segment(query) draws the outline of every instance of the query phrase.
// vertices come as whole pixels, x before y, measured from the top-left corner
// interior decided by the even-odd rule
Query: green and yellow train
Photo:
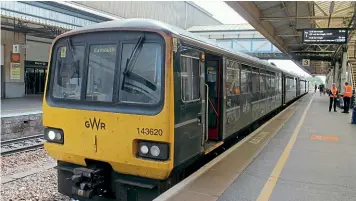
[[[307,82],[294,75],[285,72],[266,62],[229,49],[175,27],[157,21],[138,19],[129,19],[95,24],[68,32],[56,38],[51,49],[49,68],[43,105],[43,121],[45,128],[45,150],[58,161],[58,192],[80,200],[152,200],[179,180],[179,175],[187,165],[199,159],[220,146],[230,138],[236,138],[240,131],[306,93],[309,88]]]

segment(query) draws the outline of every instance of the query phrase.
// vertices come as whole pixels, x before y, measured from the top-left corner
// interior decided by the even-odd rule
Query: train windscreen
[[[85,102],[92,102],[132,104],[154,105],[159,103],[162,98],[162,81],[164,53],[164,46],[160,40],[155,40],[156,37],[144,34],[138,35],[133,34],[129,35],[125,34],[111,35],[99,34],[97,33],[91,37],[86,35],[81,38],[80,36],[63,38],[54,46],[51,64],[50,89],[50,96],[57,101],[66,100]]]

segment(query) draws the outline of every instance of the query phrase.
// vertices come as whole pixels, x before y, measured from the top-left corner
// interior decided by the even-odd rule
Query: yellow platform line
[[[304,122],[307,113],[313,100],[314,96],[313,96],[310,101],[295,129],[289,141],[272,172],[270,176],[264,186],[257,200],[258,201],[268,201],[270,198],[278,180],[287,160],[288,160],[291,151],[294,145],[301,128]]]

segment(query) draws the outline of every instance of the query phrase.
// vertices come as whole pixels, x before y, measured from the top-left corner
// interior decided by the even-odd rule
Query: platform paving
[[[16,116],[27,115],[31,114],[42,113],[42,102],[43,96],[41,95],[35,95],[31,96],[28,96],[20,98],[5,99],[1,99],[1,117],[7,117]]]
[[[282,168],[275,185],[269,185],[271,180],[276,178],[271,177],[272,172],[276,170],[276,164],[281,160],[281,156],[296,129],[296,127],[301,120],[304,111],[309,101],[306,97],[303,102],[292,118],[291,118],[253,161],[225,191],[217,200],[222,201],[302,201],[356,201],[356,125],[350,124],[350,114],[342,114],[340,108],[338,112],[328,112],[328,96],[323,96],[315,95],[308,110],[297,134],[295,142],[291,149],[284,165],[277,168]],[[270,195],[266,196],[266,191],[271,191]]]

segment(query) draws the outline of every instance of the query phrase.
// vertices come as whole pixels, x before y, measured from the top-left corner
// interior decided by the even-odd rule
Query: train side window
[[[281,95],[282,91],[282,75],[283,74],[279,73],[278,78],[279,78],[279,82],[278,87],[279,85],[279,92]]]
[[[251,89],[253,96],[253,101],[255,101],[259,100],[260,85],[259,76],[259,72],[257,68],[252,68],[251,81]]]
[[[266,81],[265,79],[266,85],[266,91],[268,95],[269,97],[271,93],[271,84],[270,86],[271,77],[270,72],[266,72]]]
[[[181,60],[180,64],[181,70],[181,97],[184,103],[185,102],[190,102],[200,100],[200,65],[199,56],[198,58],[186,55],[181,55]]]
[[[280,93],[279,89],[280,91],[279,85],[280,81],[279,83],[279,75],[280,77],[279,73],[276,73],[275,76],[275,82],[276,94],[279,94]]]
[[[264,99],[266,96],[266,81],[265,83],[266,77],[265,71],[264,69],[260,69],[260,93],[261,99]]]
[[[226,59],[226,93],[228,98],[227,103],[227,108],[235,107],[240,105],[239,97],[240,93],[240,74],[239,65],[237,61]]]
[[[271,95],[274,96],[275,94],[275,89],[276,91],[275,84],[275,73],[273,72],[271,72],[270,80],[271,80],[270,84],[271,88]]]
[[[241,74],[241,93],[250,93],[251,89],[250,91],[251,74],[251,73],[248,66],[244,65],[242,65]]]
[[[286,90],[289,91],[291,90],[291,84],[290,79],[288,76],[286,79]]]

